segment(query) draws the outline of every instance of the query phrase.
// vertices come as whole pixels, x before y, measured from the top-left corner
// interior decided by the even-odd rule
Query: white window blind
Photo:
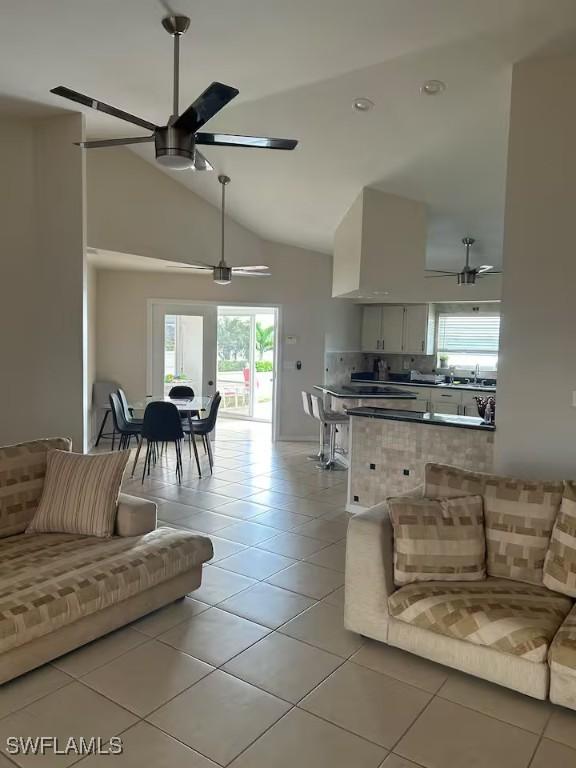
[[[499,345],[500,317],[496,315],[473,315],[451,314],[440,314],[438,320],[438,353],[466,353],[497,354]]]

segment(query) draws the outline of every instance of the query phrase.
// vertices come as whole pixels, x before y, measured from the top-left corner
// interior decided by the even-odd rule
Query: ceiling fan
[[[183,113],[179,115],[179,60],[180,38],[187,30],[191,19],[182,15],[170,15],[162,19],[163,28],[174,38],[173,104],[172,113],[164,127],[158,125],[63,86],[54,87],[50,92],[57,95],[139,126],[153,132],[147,136],[79,142],[80,147],[89,149],[151,142],[155,143],[156,161],[172,170],[213,170],[212,164],[196,149],[197,145],[227,146],[291,150],[297,146],[297,140],[276,138],[200,132],[201,128],[239,93],[237,89],[219,82],[213,82]]]
[[[484,265],[476,267],[471,267],[469,263],[470,259],[470,247],[475,243],[475,239],[471,237],[464,237],[462,240],[466,250],[465,264],[462,270],[457,272],[453,271],[439,270],[426,270],[430,272],[438,273],[433,275],[426,275],[426,277],[457,277],[458,285],[470,285],[475,284],[477,279],[488,276],[501,273],[500,269],[496,271],[492,265]]]
[[[225,285],[230,284],[233,275],[240,277],[270,277],[269,267],[264,265],[235,266],[231,267],[225,262],[225,188],[231,181],[230,177],[223,175],[219,175],[218,180],[221,185],[221,257],[219,262],[215,265],[199,262],[178,266],[169,266],[170,269],[191,269],[208,271],[212,272],[214,282],[220,285]]]

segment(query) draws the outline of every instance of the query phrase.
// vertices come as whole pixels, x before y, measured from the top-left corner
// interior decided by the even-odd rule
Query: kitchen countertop
[[[389,409],[367,406],[347,408],[346,413],[351,416],[386,420],[403,421],[412,423],[429,424],[439,426],[454,427],[487,431],[495,431],[495,426],[485,423],[480,417],[462,416],[430,412],[421,412]]]
[[[405,381],[399,382],[387,380],[353,379],[351,384],[362,386],[368,383],[369,386],[375,386],[412,387],[427,387],[432,388],[482,391],[488,393],[496,393],[496,386],[486,386],[471,383],[467,384],[458,384],[438,383],[414,381]]]
[[[372,384],[360,385],[353,385],[332,386],[322,385],[317,385],[313,388],[340,399],[390,399],[413,400],[417,399],[415,395],[404,392],[400,389],[395,389],[391,387],[382,385],[374,386]]]

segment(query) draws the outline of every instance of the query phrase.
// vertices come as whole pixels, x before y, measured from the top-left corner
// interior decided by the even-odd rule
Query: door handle
[[[213,380],[209,380],[208,383],[209,386],[213,386],[214,384]]]

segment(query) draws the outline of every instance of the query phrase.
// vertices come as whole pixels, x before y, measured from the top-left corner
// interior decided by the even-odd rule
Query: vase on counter
[[[485,397],[475,396],[474,399],[476,402],[479,415],[487,424],[495,424],[495,414],[496,402],[494,396]]]

